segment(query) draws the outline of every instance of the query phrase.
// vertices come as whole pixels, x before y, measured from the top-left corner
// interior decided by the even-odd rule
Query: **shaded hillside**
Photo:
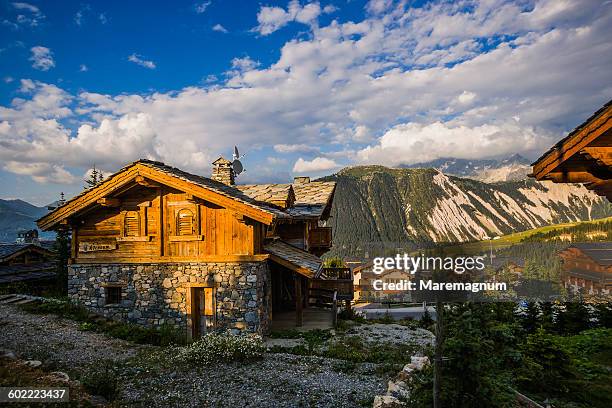
[[[382,247],[391,250],[408,246],[414,243],[459,242],[478,240],[556,223],[571,222],[600,218],[612,215],[612,208],[607,201],[578,185],[558,185],[550,183],[540,183],[530,179],[489,184],[471,179],[448,176],[434,169],[391,169],[380,166],[361,166],[344,169],[335,175],[324,178],[338,182],[332,210],[332,217],[328,222],[334,229],[334,248],[331,254],[356,255]]]
[[[11,242],[15,241],[18,231],[23,230],[27,230],[36,228],[35,220],[47,213],[47,209],[43,207],[38,207],[21,200],[6,200],[0,199],[0,242]]]

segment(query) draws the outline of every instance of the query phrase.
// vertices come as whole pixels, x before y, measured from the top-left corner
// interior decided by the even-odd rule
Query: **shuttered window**
[[[181,209],[177,215],[177,235],[193,235],[195,232],[195,219],[194,215],[192,211],[188,209]]]
[[[124,236],[129,237],[139,236],[140,226],[140,217],[139,212],[135,211],[129,211],[125,213],[124,222]]]

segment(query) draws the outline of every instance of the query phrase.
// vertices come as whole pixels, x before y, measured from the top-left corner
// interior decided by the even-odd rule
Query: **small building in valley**
[[[140,160],[125,167],[99,184],[68,201],[38,221],[42,230],[69,229],[72,234],[72,250],[69,268],[69,297],[92,310],[111,318],[149,326],[171,325],[185,328],[193,338],[210,329],[229,329],[235,333],[248,332],[267,333],[276,317],[289,312],[295,314],[295,326],[302,325],[303,311],[312,301],[311,287],[324,287],[333,291],[337,281],[324,270],[319,256],[331,248],[331,229],[327,225],[335,189],[335,182],[318,182],[302,177],[289,184],[235,185],[233,169],[228,160],[220,158],[213,163],[213,178],[191,174],[156,161]]]
[[[373,262],[368,262],[353,269],[355,300],[359,302],[405,302],[413,300],[411,291],[407,290],[397,290],[393,289],[399,284],[406,281],[415,281],[415,275],[400,269],[394,269],[386,270],[380,274],[373,273]]]
[[[29,243],[9,243],[5,244],[0,244],[0,288],[4,288],[8,291],[12,290],[18,287],[21,290],[37,294],[49,286],[54,284],[56,276],[56,264],[54,260],[54,254],[50,249],[50,245]]]
[[[575,243],[559,253],[563,261],[563,269],[562,280],[565,287],[569,290],[586,295],[612,295],[612,243],[608,242],[594,242],[590,243]]]

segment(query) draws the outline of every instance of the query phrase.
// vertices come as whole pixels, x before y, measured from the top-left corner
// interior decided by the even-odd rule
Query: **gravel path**
[[[62,370],[77,375],[87,370],[88,366],[102,360],[113,360],[121,367],[119,373],[121,388],[120,399],[114,403],[125,406],[274,407],[348,407],[371,406],[373,396],[385,392],[387,379],[376,374],[376,366],[372,364],[361,364],[349,366],[343,361],[325,358],[297,356],[288,354],[266,354],[264,360],[250,364],[229,364],[206,368],[202,367],[192,368],[178,367],[172,364],[156,363],[166,353],[164,349],[148,346],[140,346],[100,334],[79,330],[77,323],[50,315],[35,315],[26,313],[13,306],[0,305],[0,349],[10,349],[23,359],[37,359],[43,361],[43,367]]]

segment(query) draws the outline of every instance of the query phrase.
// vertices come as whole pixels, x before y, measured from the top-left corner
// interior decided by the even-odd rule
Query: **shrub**
[[[259,336],[253,335],[236,336],[229,333],[208,333],[200,339],[188,346],[180,350],[177,356],[179,360],[194,364],[201,365],[223,362],[247,362],[261,359],[265,350],[262,340]]]
[[[116,374],[112,362],[108,361],[100,364],[94,367],[87,373],[81,379],[82,384],[90,394],[99,395],[112,402],[119,394],[119,387]]]

